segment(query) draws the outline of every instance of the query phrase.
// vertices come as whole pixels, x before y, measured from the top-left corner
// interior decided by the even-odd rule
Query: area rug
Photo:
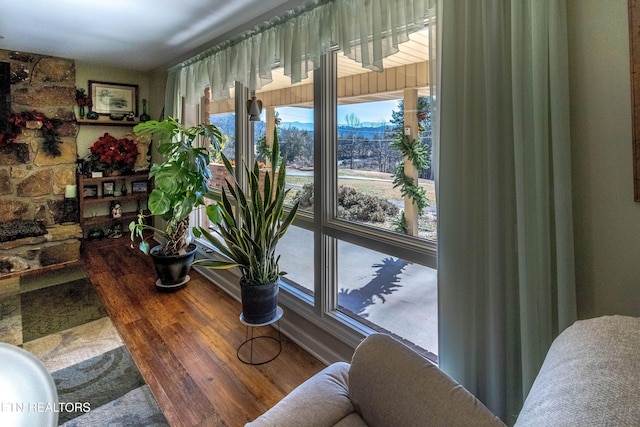
[[[8,279],[0,280],[0,341],[20,346],[37,356],[52,374],[57,388],[60,402],[66,402],[59,414],[59,426],[165,426],[169,425],[102,305],[91,284],[80,267],[71,267],[52,272]]]

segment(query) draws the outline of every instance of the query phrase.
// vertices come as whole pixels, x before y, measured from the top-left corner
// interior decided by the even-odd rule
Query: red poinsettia
[[[106,133],[96,141],[94,143],[90,149],[92,160],[102,164],[105,169],[125,171],[132,169],[138,156],[138,150],[136,144],[131,139],[125,138],[116,138],[108,133]]]

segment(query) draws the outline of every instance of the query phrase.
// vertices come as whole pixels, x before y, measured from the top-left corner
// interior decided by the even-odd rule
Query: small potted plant
[[[150,136],[158,141],[158,152],[164,157],[161,162],[153,164],[149,174],[155,184],[148,200],[148,208],[152,215],[161,217],[167,224],[164,230],[148,225],[144,215],[139,215],[138,220],[130,223],[129,227],[132,241],[137,237],[141,239],[139,247],[143,252],[152,256],[159,279],[156,283],[159,289],[171,290],[183,287],[187,280],[187,274],[195,257],[196,247],[192,242],[189,226],[189,216],[193,209],[205,205],[205,196],[208,191],[207,181],[210,177],[208,166],[210,153],[206,147],[193,147],[194,140],[199,137],[210,139],[211,149],[218,150],[223,139],[223,135],[215,125],[208,124],[186,127],[173,118],[168,118],[162,121],[152,120],[136,125],[133,133]],[[144,234],[144,230],[151,230],[165,239],[165,243],[151,248]]]
[[[278,167],[279,145],[276,137],[271,152],[271,167],[263,175],[264,182],[261,189],[260,165],[257,160],[251,170],[245,163],[244,169],[237,167],[238,173],[243,170],[247,177],[247,191],[243,190],[235,177],[232,165],[223,154],[222,159],[231,177],[231,182],[227,181],[227,188],[223,189],[220,203],[208,205],[206,210],[209,220],[218,227],[214,232],[220,239],[203,227],[194,228],[194,234],[199,237],[203,236],[220,252],[222,259],[199,259],[195,264],[215,269],[239,268],[241,273],[240,283],[241,289],[243,318],[247,323],[260,324],[270,321],[276,316],[279,285],[279,277],[287,273],[280,270],[278,264],[280,256],[276,256],[276,245],[294,219],[298,209],[298,202],[294,204],[287,214],[284,209],[284,201],[289,190],[285,188],[286,168],[283,160]],[[277,180],[271,181],[277,175]]]

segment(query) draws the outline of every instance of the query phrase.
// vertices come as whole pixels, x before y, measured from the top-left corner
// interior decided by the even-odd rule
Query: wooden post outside
[[[404,129],[405,135],[410,139],[414,139],[418,138],[419,131],[418,110],[418,91],[415,89],[406,89],[403,91],[404,97]],[[404,201],[404,213],[407,225],[407,231],[409,235],[418,236],[418,208],[411,198],[405,196]],[[413,179],[416,184],[418,183],[418,171],[411,161],[405,157],[404,164],[405,175]]]
[[[273,147],[275,126],[275,107],[271,106],[265,107],[266,123],[266,130],[265,128],[266,136],[266,144],[269,148]],[[267,156],[266,161],[267,168],[271,166],[269,158]]]

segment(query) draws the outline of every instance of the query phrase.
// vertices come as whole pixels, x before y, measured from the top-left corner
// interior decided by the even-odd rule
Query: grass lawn
[[[372,171],[344,169],[338,169],[339,180],[338,181],[339,185],[345,185],[356,189],[357,191],[391,201],[400,202],[402,201],[399,188],[393,188],[393,177],[387,173]],[[305,184],[313,182],[313,176],[300,176],[287,174],[287,183],[295,187],[301,188]],[[434,182],[430,180],[420,179],[419,184],[425,188],[426,193],[430,206],[435,206],[435,187]],[[293,173],[298,172],[293,169]],[[353,179],[347,178],[352,176]]]
[[[402,208],[403,204],[403,200],[399,188],[393,188],[393,177],[387,173],[372,171],[344,169],[338,169],[338,184],[348,186],[353,188],[359,192],[387,200],[397,205]],[[419,236],[431,240],[436,240],[436,227],[437,219],[434,210],[427,210],[421,216],[419,220]],[[313,182],[313,176],[307,175],[295,175],[301,171],[287,169],[287,182],[294,190],[290,192],[290,198],[294,197],[296,193],[295,189],[300,189],[306,184]],[[435,207],[435,186],[432,180],[419,179],[419,184],[425,189],[427,197],[429,201],[429,206]],[[392,220],[390,217],[384,224],[380,223],[371,223],[370,225],[387,229],[393,229]]]

